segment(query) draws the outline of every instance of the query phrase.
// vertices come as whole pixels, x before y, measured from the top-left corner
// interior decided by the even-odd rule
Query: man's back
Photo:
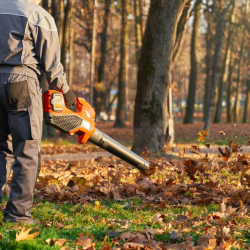
[[[7,67],[19,67],[17,66],[27,67],[33,70],[36,74],[41,76],[43,71],[41,59],[41,50],[39,51],[45,36],[49,37],[58,36],[56,27],[53,18],[42,8],[38,5],[34,4],[32,0],[1,0],[0,3],[0,54],[0,67],[4,68]],[[38,37],[38,27],[45,35],[42,37]]]

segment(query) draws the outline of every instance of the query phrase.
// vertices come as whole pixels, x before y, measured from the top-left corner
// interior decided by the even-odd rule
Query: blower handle
[[[149,166],[149,162],[148,162],[131,151],[116,141],[111,138],[107,135],[96,128],[94,133],[89,139],[90,142],[103,149],[118,157],[128,163],[132,165],[142,171],[143,171],[147,170]]]

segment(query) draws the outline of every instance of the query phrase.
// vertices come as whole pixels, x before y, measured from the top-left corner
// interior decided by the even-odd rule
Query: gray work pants
[[[11,190],[8,202],[4,211],[4,220],[17,221],[28,220],[31,216],[31,209],[33,201],[33,191],[36,180],[40,170],[40,155],[42,127],[42,94],[38,80],[25,76],[14,74],[7,74],[1,73],[0,76],[0,202],[2,198],[2,188],[5,184],[12,166],[13,176],[11,182]]]

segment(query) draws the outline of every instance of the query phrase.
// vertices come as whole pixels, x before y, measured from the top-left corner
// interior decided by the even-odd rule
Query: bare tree
[[[239,116],[240,112],[240,97],[241,91],[242,73],[242,69],[243,55],[244,51],[245,35],[245,29],[244,27],[243,34],[241,44],[239,50],[238,66],[237,71],[237,76],[236,83],[237,81],[236,92],[236,98],[234,108],[234,118],[235,122],[239,122],[240,118]]]
[[[127,23],[127,14],[128,16],[127,7],[127,0],[122,0],[122,13],[121,34],[121,43],[120,50],[121,48],[120,57],[120,68],[119,72],[118,93],[118,105],[116,115],[116,120],[114,126],[117,127],[125,127],[125,114],[126,94],[126,70],[127,58],[126,60],[127,52],[127,38],[128,40],[127,33],[127,28],[128,30]]]
[[[193,117],[195,101],[196,88],[197,80],[197,42],[199,30],[199,25],[201,13],[202,0],[197,0],[195,4],[194,11],[195,12],[193,24],[193,28],[191,42],[191,70],[189,80],[189,87],[188,98],[185,117],[184,119],[184,123],[193,123]]]
[[[227,39],[226,40],[226,48],[223,61],[222,64],[222,70],[221,75],[219,81],[219,89],[217,97],[216,110],[215,112],[214,123],[219,123],[221,119],[222,109],[223,94],[225,87],[225,83],[228,77],[228,69],[230,61],[231,55],[232,37],[233,33],[233,29],[232,25],[234,12],[235,7],[235,3],[234,2],[233,7],[230,13],[229,23]]]
[[[107,49],[106,51],[107,43],[107,33],[110,10],[111,0],[105,0],[104,16],[103,17],[102,31],[99,36],[100,44],[100,55],[98,59],[96,64],[97,66],[97,75],[95,84],[94,97],[94,102],[95,110],[97,115],[104,109],[103,107],[105,103],[104,99],[105,99],[106,94],[105,89],[103,82],[104,76],[104,68],[106,61],[106,55]]]
[[[163,148],[165,140],[165,134],[168,123],[167,101],[169,82],[169,74],[171,66],[173,49],[176,39],[176,35],[178,23],[185,7],[188,2],[187,0],[172,0],[166,1],[156,0],[152,0],[151,3],[147,21],[139,63],[139,67],[137,79],[137,92],[135,105],[134,122],[134,142],[132,150],[137,153],[141,153],[144,147],[147,147],[150,152],[158,152]]]
[[[216,36],[215,47],[213,59],[213,71],[211,79],[211,83],[209,96],[209,100],[206,114],[205,121],[204,129],[210,128],[211,121],[213,112],[215,96],[216,92],[216,88],[218,80],[219,71],[219,67],[221,56],[222,42],[224,33],[225,17],[226,14],[228,10],[232,5],[234,2],[234,0],[231,0],[230,3],[225,6],[220,12],[218,17],[219,19],[217,26],[216,32]]]

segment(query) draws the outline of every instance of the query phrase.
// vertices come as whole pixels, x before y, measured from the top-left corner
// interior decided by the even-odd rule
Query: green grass
[[[42,223],[34,228],[32,232],[41,232],[36,239],[17,242],[15,239],[15,234],[20,232],[20,227],[13,223],[5,223],[0,228],[0,233],[4,237],[0,244],[0,249],[25,249],[29,250],[34,249],[60,249],[60,247],[46,245],[45,241],[49,238],[53,238],[57,239],[64,238],[68,239],[66,245],[73,249],[76,245],[76,241],[79,233],[85,233],[93,234],[96,241],[97,239],[97,249],[101,248],[103,240],[109,231],[123,232],[130,231],[142,231],[146,228],[159,229],[162,225],[151,221],[156,213],[173,214],[166,217],[165,219],[168,223],[184,212],[189,211],[193,212],[192,217],[195,217],[204,213],[204,207],[196,206],[192,207],[160,209],[158,206],[141,209],[135,208],[143,202],[139,199],[130,199],[122,202],[118,202],[108,199],[101,202],[102,209],[95,209],[93,201],[85,206],[81,205],[62,204],[47,202],[41,202],[36,200],[32,209],[32,213],[33,217]],[[156,240],[161,240],[168,241],[169,235],[174,228],[156,236]],[[209,213],[213,211],[218,211],[219,205],[214,205],[206,207],[207,211],[205,213]],[[199,233],[191,234],[195,239],[199,237]],[[60,223],[70,228],[62,228],[57,225]],[[109,223],[109,219],[113,219],[114,223]],[[127,221],[127,228],[122,228]],[[112,237],[108,237],[108,242],[111,242]],[[106,223],[101,220],[105,217]],[[132,206],[127,206],[128,202],[130,205],[132,201]],[[3,217],[1,212],[0,221]],[[52,226],[45,226],[50,223]],[[27,228],[33,226],[24,226]],[[7,200],[5,197],[3,202]],[[250,237],[246,236],[250,241]]]
[[[35,239],[16,242],[15,235],[20,232],[21,227],[13,223],[5,223],[0,228],[0,233],[4,237],[0,244],[0,249],[6,249],[10,250],[25,249],[29,250],[38,249],[60,249],[60,247],[46,245],[45,241],[50,238],[58,239],[63,238],[67,240],[66,245],[73,249],[76,247],[77,238],[79,233],[85,233],[93,234],[94,238],[97,242],[96,249],[101,249],[102,243],[109,231],[124,232],[128,231],[135,232],[140,232],[147,228],[156,229],[163,229],[163,225],[152,221],[155,214],[160,213],[166,215],[165,222],[170,223],[177,220],[178,215],[189,212],[191,221],[200,216],[206,218],[206,216],[214,211],[219,211],[219,205],[217,204],[206,206],[184,206],[180,208],[176,207],[170,207],[163,210],[157,205],[137,210],[137,206],[143,204],[140,199],[135,198],[120,202],[109,199],[101,200],[101,209],[96,209],[94,201],[84,205],[59,204],[56,202],[48,202],[35,200],[32,210],[33,217],[42,223],[35,226],[25,226],[25,228],[34,227],[31,232],[41,232]],[[192,231],[188,233],[181,233],[184,240],[187,236],[191,235],[196,246],[198,238],[203,235],[201,228],[205,225],[201,225],[194,227]],[[179,227],[175,228],[167,229],[166,227],[164,233],[155,234],[155,240],[168,242],[171,232],[176,229],[180,229]],[[250,230],[244,230],[240,237],[244,243],[250,244]],[[114,238],[108,236],[107,242],[111,245],[111,240]],[[250,220],[246,219],[243,224],[249,224]],[[5,196],[2,203],[7,201]],[[67,228],[62,228],[61,225],[69,227]],[[0,221],[3,217],[1,212]],[[103,217],[106,221],[102,221]]]

